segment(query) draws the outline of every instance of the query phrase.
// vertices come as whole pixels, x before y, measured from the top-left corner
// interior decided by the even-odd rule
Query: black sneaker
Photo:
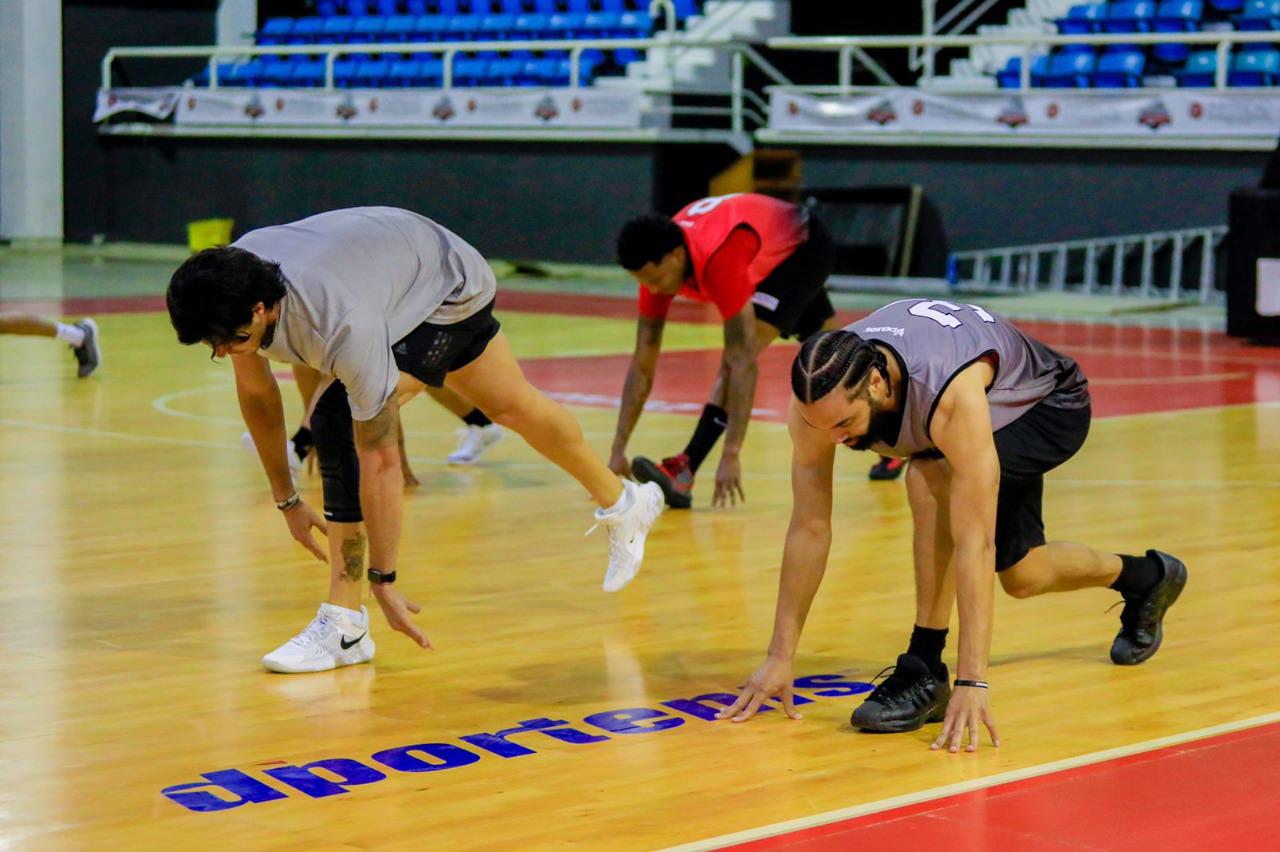
[[[1169,554],[1156,550],[1147,550],[1147,557],[1156,561],[1163,569],[1163,576],[1148,592],[1138,595],[1124,595],[1124,607],[1120,616],[1122,626],[1114,641],[1110,652],[1111,660],[1118,665],[1135,665],[1144,662],[1156,653],[1162,642],[1162,621],[1166,612],[1178,598],[1185,585],[1188,573],[1185,564]]]
[[[925,724],[943,720],[951,694],[948,673],[944,664],[942,679],[935,677],[923,660],[914,655],[901,654],[889,675],[852,714],[851,724],[863,730],[876,732],[899,733],[917,730]]]
[[[897,458],[881,457],[877,463],[870,468],[868,476],[870,480],[879,481],[895,480],[900,477],[906,466],[906,460]]]
[[[101,361],[101,352],[98,340],[98,328],[93,319],[87,318],[73,325],[84,332],[84,339],[81,346],[71,348],[78,364],[77,374],[79,378],[85,378],[94,372],[98,367]]]

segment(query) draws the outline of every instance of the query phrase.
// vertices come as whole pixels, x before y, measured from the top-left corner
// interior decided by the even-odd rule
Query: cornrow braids
[[[810,404],[824,397],[838,386],[848,391],[860,384],[874,367],[887,379],[887,358],[871,342],[850,331],[838,330],[812,336],[805,342],[792,365],[791,380],[793,393],[803,404]]]

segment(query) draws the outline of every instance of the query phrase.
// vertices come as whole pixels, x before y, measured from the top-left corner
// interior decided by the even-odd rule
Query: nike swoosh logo
[[[367,631],[361,634],[361,636],[349,642],[345,639],[340,639],[340,644],[342,649],[345,650],[349,649],[360,642],[367,634]]]

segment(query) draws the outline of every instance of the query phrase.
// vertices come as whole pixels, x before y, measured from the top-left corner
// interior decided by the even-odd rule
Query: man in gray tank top
[[[969,752],[977,748],[979,725],[986,726],[995,745],[1000,743],[988,702],[986,678],[992,627],[993,571],[1008,594],[1017,597],[1107,585],[1123,594],[1122,624],[1110,650],[1117,665],[1134,665],[1149,659],[1161,645],[1163,616],[1186,584],[1185,564],[1158,549],[1139,556],[1109,554],[1076,544],[1046,541],[1041,513],[1043,475],[1075,454],[1087,436],[1091,415],[1088,383],[1076,363],[978,306],[914,298],[893,303],[842,329],[806,341],[793,364],[789,429],[793,445],[793,513],[784,551],[778,606],[767,659],[722,718],[750,719],[765,698],[780,694],[787,714],[796,716],[791,697],[792,661],[806,614],[819,586],[829,551],[833,462],[837,445],[911,459],[906,484],[913,518],[917,612],[908,650],[852,717],[854,727],[883,732],[912,731],[928,722],[945,721],[932,747],[959,751],[967,731]],[[954,694],[941,658],[954,599],[958,604],[960,625]]]
[[[240,408],[268,478],[274,500],[295,539],[323,561],[326,555],[313,539],[312,528],[329,535],[330,594],[309,627],[263,659],[265,667],[278,672],[316,671],[369,661],[375,653],[365,609],[360,605],[367,538],[371,589],[390,625],[427,649],[429,641],[410,616],[420,610],[394,587],[401,526],[402,490],[398,417],[399,407],[425,388],[446,386],[524,438],[531,446],[580,482],[600,507],[595,517],[610,533],[610,553],[604,591],[618,591],[640,568],[646,534],[664,507],[659,487],[622,481],[592,452],[571,414],[527,383],[492,312],[497,281],[478,251],[443,226],[405,209],[370,207],[327,212],[297,222],[253,231],[229,247],[204,250],[187,261],[173,274],[167,293],[169,313],[181,344],[204,343],[233,362]],[[293,486],[285,451],[285,425],[280,393],[267,359],[307,366],[332,379],[313,407],[311,426],[322,475],[325,521],[301,500]]]

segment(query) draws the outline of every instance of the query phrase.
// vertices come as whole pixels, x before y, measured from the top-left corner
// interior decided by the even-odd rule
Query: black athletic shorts
[[[834,242],[828,229],[817,217],[810,214],[808,240],[800,245],[763,280],[758,284],[751,299],[756,318],[779,328],[782,338],[793,337],[802,341],[822,329],[823,324],[836,314],[824,286],[834,268],[836,256]]]
[[[447,373],[461,369],[479,357],[500,329],[500,323],[493,315],[494,301],[490,302],[471,316],[456,323],[444,325],[424,322],[391,347],[398,369],[433,387],[442,387]]]
[[[1088,434],[1091,420],[1091,407],[1069,409],[1055,407],[1043,400],[1013,422],[994,433],[1001,474],[997,505],[995,540],[997,572],[1017,564],[1032,548],[1046,544],[1042,513],[1043,475],[1068,460],[1081,448]]]

